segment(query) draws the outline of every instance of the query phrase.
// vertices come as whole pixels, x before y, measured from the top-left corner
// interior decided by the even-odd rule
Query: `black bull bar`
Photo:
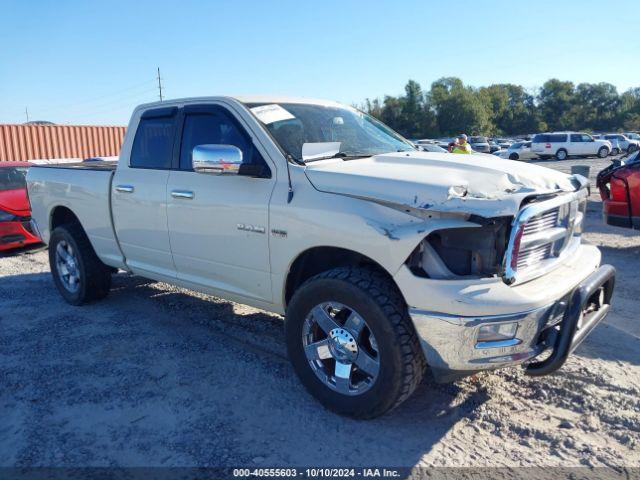
[[[607,315],[611,306],[611,299],[615,283],[615,268],[610,265],[603,265],[583,281],[572,293],[558,329],[554,333],[556,338],[551,340],[552,346],[552,352],[546,359],[525,365],[525,373],[532,376],[538,376],[550,374],[562,367],[568,357],[588,335]]]

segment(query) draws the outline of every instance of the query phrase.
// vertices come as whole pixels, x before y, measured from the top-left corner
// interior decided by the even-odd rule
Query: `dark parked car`
[[[469,143],[472,149],[477,152],[486,153],[491,153],[491,148],[489,143],[487,137],[481,136],[473,136],[469,138]]]

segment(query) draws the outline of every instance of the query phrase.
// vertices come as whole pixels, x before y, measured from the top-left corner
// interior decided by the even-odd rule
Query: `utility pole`
[[[29,122],[29,118],[28,107],[25,107],[26,122],[28,123]]]
[[[161,81],[160,70],[158,66],[157,71],[157,76],[159,92],[159,98],[161,102],[163,101],[162,86]]]

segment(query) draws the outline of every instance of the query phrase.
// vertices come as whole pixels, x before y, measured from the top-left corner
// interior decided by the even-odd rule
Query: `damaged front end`
[[[419,244],[408,258],[406,264],[415,276],[438,279],[482,278],[500,276],[507,285],[524,282],[540,276],[551,270],[576,251],[580,242],[586,210],[588,191],[586,182],[576,178],[576,189],[570,193],[561,192],[527,197],[523,200],[521,209],[513,216],[487,218],[471,214],[465,220],[474,227],[459,227],[438,229],[430,232]]]
[[[467,221],[480,224],[478,227],[463,227],[435,230],[422,240],[408,258],[406,264],[415,276],[436,279],[454,279],[466,277],[489,277],[501,274],[503,262],[511,226],[512,217],[500,217],[489,219],[471,217]]]

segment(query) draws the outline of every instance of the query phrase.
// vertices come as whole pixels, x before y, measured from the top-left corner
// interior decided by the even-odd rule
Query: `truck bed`
[[[111,210],[111,184],[117,163],[97,161],[47,165],[39,165],[29,168],[27,176],[27,185],[32,212],[32,218],[37,222],[43,241],[47,243],[58,212],[67,208],[78,218],[98,256],[104,263],[118,268],[125,264],[113,228]]]

